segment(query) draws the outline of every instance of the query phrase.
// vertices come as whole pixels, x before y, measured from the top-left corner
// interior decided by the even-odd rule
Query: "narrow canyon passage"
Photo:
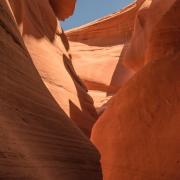
[[[180,0],[138,0],[119,11],[79,27],[64,32],[58,22],[70,17],[74,12],[77,0],[0,0],[0,180],[26,179],[33,180],[180,180],[180,85]]]

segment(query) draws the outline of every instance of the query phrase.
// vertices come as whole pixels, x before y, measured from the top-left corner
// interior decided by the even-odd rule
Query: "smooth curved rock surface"
[[[173,5],[176,0],[168,0],[170,1],[165,0],[163,3],[159,0],[151,1],[153,0],[147,1],[147,0],[143,2],[141,1],[142,4],[138,11],[136,16],[135,25],[133,33],[131,42],[126,52],[123,60],[123,64],[127,67],[134,70],[134,71],[138,71],[140,69],[145,65],[148,63],[147,59],[151,60],[160,58],[159,56],[150,58],[151,57],[146,57],[148,56],[149,42],[150,42],[153,35],[152,31],[157,25],[161,20],[164,15],[168,12],[169,8]],[[161,51],[160,54],[164,55]],[[160,50],[159,48],[156,52]]]
[[[69,52],[69,44],[67,39],[57,20],[51,7],[48,0],[43,0],[43,4],[41,0],[18,0],[20,1],[9,0],[9,5],[12,10],[15,19],[18,25],[19,30],[23,38],[25,44],[32,59],[34,64],[41,76],[46,86],[54,98],[60,106],[72,120],[76,122],[86,135],[89,136],[91,131],[92,126],[96,120],[97,116],[93,103],[92,99],[88,96],[86,88],[76,74],[73,68],[71,61],[71,55]]]
[[[100,151],[104,180],[159,180],[176,180],[180,179],[180,120],[180,68],[180,24],[179,20],[180,16],[180,1],[176,0],[146,0],[140,8],[137,17],[134,32],[130,47],[126,53],[125,65],[139,72],[130,80],[126,83],[113,98],[110,105],[98,120],[93,129],[92,136],[92,140]]]
[[[86,85],[88,89],[90,94],[93,98],[95,103],[96,108],[100,110],[105,103],[110,99],[112,95],[116,93],[133,74],[134,72],[125,67],[122,63],[122,61],[125,52],[129,44],[132,34],[135,20],[135,16],[137,12],[139,5],[133,3],[126,8],[118,12],[105,17],[83,26],[67,31],[66,30],[66,34],[69,40],[70,44],[72,57],[73,57],[72,62],[77,73]]]
[[[99,162],[99,155],[94,147],[75,124],[67,116],[51,94],[50,90],[47,88],[42,80],[40,71],[35,65],[34,57],[38,57],[45,58],[41,52],[37,53],[37,49],[35,52],[36,56],[32,56],[28,51],[24,43],[23,39],[27,42],[31,43],[30,38],[31,36],[33,46],[37,47],[35,41],[39,45],[46,37],[39,39],[32,34],[27,35],[23,28],[23,38],[19,32],[16,22],[14,20],[12,12],[9,7],[9,2],[6,0],[1,0],[0,3],[0,179],[5,180],[19,179],[46,180],[55,180],[59,179],[64,180],[101,180],[101,172]],[[51,51],[53,47],[48,39],[41,48],[46,48],[46,53]],[[21,4],[19,11],[22,10],[36,10],[37,6],[33,7]],[[23,3],[35,4],[41,1],[28,1],[22,0]],[[35,28],[41,27],[36,25],[38,18],[33,21]],[[30,18],[32,21],[32,15],[23,18]],[[44,59],[45,66],[48,59]],[[35,29],[39,32],[42,32],[41,29]],[[28,30],[33,29],[30,25]],[[30,13],[30,11],[26,11],[23,13]],[[63,60],[59,57],[59,61]],[[53,51],[58,51],[57,48]],[[50,58],[53,62],[53,57]],[[24,23],[24,29],[26,27]]]

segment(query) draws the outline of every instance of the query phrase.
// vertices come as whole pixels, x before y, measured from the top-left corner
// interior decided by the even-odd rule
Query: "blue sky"
[[[117,11],[121,9],[134,1],[132,0],[77,0],[76,9],[73,16],[61,23],[62,26],[65,30],[73,28],[92,21],[99,18],[109,14]]]

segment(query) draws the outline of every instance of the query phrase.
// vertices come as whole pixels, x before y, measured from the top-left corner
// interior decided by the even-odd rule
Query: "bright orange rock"
[[[91,131],[92,126],[95,122],[97,115],[93,103],[92,99],[88,96],[86,88],[76,74],[73,68],[71,61],[71,55],[69,52],[69,44],[63,31],[59,25],[58,21],[53,12],[48,0],[39,1],[33,0],[23,0],[19,1],[9,1],[10,7],[11,8],[27,49],[32,59],[34,64],[42,79],[48,89],[56,101],[60,106],[72,120],[76,122],[79,127],[83,130],[85,134],[89,136]],[[67,5],[69,3],[64,3]]]
[[[109,106],[96,123],[93,129],[92,140],[100,151],[104,180],[140,180],[153,180],[157,179],[164,180],[175,180],[180,179],[180,120],[180,83],[179,79],[180,75],[180,52],[180,24],[179,20],[180,16],[180,1],[174,0],[146,0],[141,6],[137,15],[133,37],[129,48],[126,53],[125,64],[129,67],[138,71],[131,80],[124,85],[113,98]]]
[[[152,58],[147,57],[148,55],[149,42],[150,42],[152,36],[152,32],[153,30],[161,20],[163,16],[167,13],[168,10],[173,4],[176,0],[171,0],[167,1],[167,0],[162,3],[158,0],[153,1],[151,0],[149,1],[144,1],[144,2],[140,8],[137,13],[134,30],[132,37],[132,39],[125,56],[123,60],[124,63],[127,67],[137,71],[143,67],[144,67],[144,65],[148,63],[147,59],[151,60]],[[160,57],[154,57],[157,59]]]
[[[23,36],[23,39],[13,18],[14,9],[8,6],[12,1],[1,0],[0,3],[0,179],[5,180],[16,179],[59,180],[93,180],[101,180],[101,171],[99,161],[99,154],[95,148],[75,124],[72,120],[68,118],[61,107],[52,95],[47,85],[42,80],[42,74],[44,73],[43,79],[50,79],[48,75],[53,72],[52,64],[49,64],[50,72],[46,71],[49,68],[47,62],[56,61],[57,57],[51,53],[59,54],[59,64],[61,64],[63,54],[59,53],[64,44],[58,47],[58,43],[52,44],[47,33],[54,31],[39,19],[47,18],[45,22],[49,21],[47,12],[36,11],[41,7],[46,8],[46,0],[42,6],[38,6],[40,1],[34,0],[29,0],[16,1],[20,8],[16,10],[17,19],[24,19],[24,23],[19,23],[19,27]],[[67,72],[64,76],[70,82],[70,76]],[[37,66],[35,58],[38,56],[39,63]],[[63,74],[66,69],[60,66]],[[71,78],[77,83],[73,75]],[[42,67],[42,72],[37,68]],[[28,52],[31,46],[33,50]],[[71,95],[76,96],[71,91]],[[40,63],[44,63],[41,67]],[[53,80],[49,82],[53,84]],[[26,46],[28,41],[29,46]]]
[[[122,64],[122,60],[124,56],[124,53],[127,48],[132,35],[136,12],[137,12],[138,8],[137,4],[131,4],[131,5],[119,12],[112,14],[101,19],[74,29],[67,31],[66,34],[70,42],[71,51],[72,57],[72,62],[77,73],[86,85],[89,91],[89,93],[93,98],[96,107],[99,111],[103,111],[104,107],[102,105],[106,103],[118,90],[133,75],[133,71],[129,70]]]

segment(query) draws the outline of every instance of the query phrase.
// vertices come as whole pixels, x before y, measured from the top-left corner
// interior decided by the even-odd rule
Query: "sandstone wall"
[[[126,68],[122,63],[122,59],[127,48],[129,44],[133,31],[135,21],[135,17],[139,6],[135,2],[126,8],[116,13],[112,14],[88,24],[65,32],[70,42],[71,50],[72,58],[73,56],[72,62],[77,73],[86,85],[89,91],[89,93],[93,98],[96,107],[98,111],[102,111],[102,106],[110,99],[112,95],[116,93],[121,86],[133,75],[133,71]]]
[[[58,22],[53,10],[50,5],[48,0],[25,0],[21,0],[17,1],[13,0],[9,0],[9,5],[18,27],[25,44],[25,45],[29,52],[33,62],[43,81],[55,100],[71,119],[76,122],[79,127],[83,130],[85,134],[89,136],[93,124],[97,116],[94,108],[92,99],[87,95],[87,91],[85,87],[74,71],[71,60],[71,55],[69,52],[69,44],[65,35]],[[64,7],[59,0],[57,4],[56,1],[50,1],[55,3],[56,7]],[[66,16],[66,10],[69,4],[66,4],[66,8],[64,11],[60,11],[61,13],[65,11]],[[74,4],[74,1],[71,2]]]
[[[101,179],[101,171],[99,161],[99,154],[95,148],[75,124],[64,112],[65,106],[59,104],[55,96],[53,87],[59,87],[57,94],[61,94],[65,98],[70,98],[69,94],[78,101],[77,95],[75,89],[74,81],[85,96],[85,91],[78,81],[75,75],[68,74],[65,70],[65,66],[68,62],[63,63],[63,52],[66,52],[63,42],[59,46],[57,42],[61,42],[57,35],[52,36],[56,31],[50,25],[46,26],[47,22],[56,24],[55,17],[49,17],[48,13],[53,14],[47,1],[32,1],[27,0],[19,1],[14,1],[1,0],[0,3],[0,179],[5,180],[19,179],[48,180],[68,180]],[[58,85],[54,85],[52,74],[58,78],[64,76],[70,84],[67,85],[65,90],[61,90],[61,85],[66,86],[61,82],[57,81]],[[47,18],[45,22],[41,20]],[[68,61],[67,56],[64,61]],[[61,72],[59,75],[55,74]],[[16,23],[14,17],[16,17]]]
[[[179,62],[180,54],[179,52],[180,48],[180,25],[179,21],[180,1],[176,0],[167,0],[163,1],[159,0],[145,0],[137,13],[135,26],[132,38],[123,63],[129,68],[131,68],[137,72],[118,92],[113,98],[109,107],[98,120],[93,129],[92,140],[96,145],[100,151],[104,180],[117,180],[121,179],[130,180],[178,180],[180,177],[180,144],[179,146],[180,138],[180,85],[180,60]]]

